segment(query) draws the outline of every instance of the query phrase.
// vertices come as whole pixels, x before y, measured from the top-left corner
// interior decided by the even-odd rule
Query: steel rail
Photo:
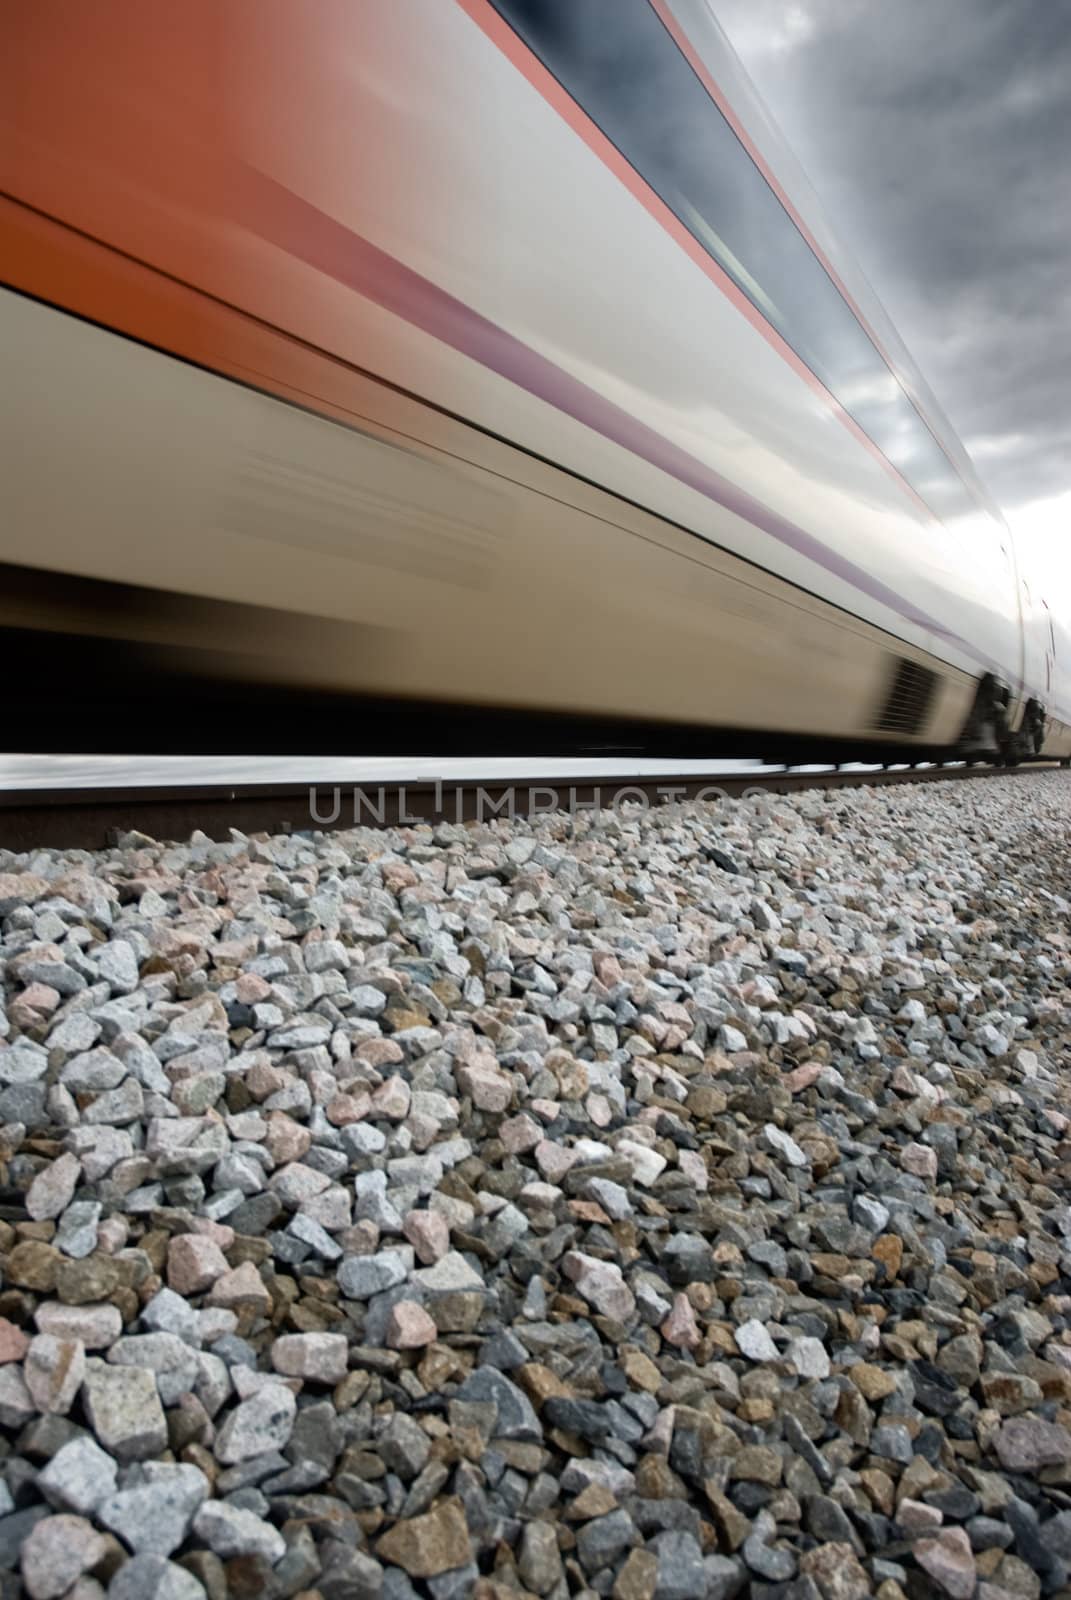
[[[730,775],[677,774],[609,777],[495,779],[482,783],[452,780],[378,783],[251,784],[165,787],[14,789],[0,792],[0,849],[21,853],[41,848],[94,850],[114,846],[131,833],[159,840],[188,840],[195,830],[214,840],[227,840],[232,832],[269,834],[425,823],[489,820],[563,809],[577,813],[635,803],[649,806],[699,798],[739,797],[755,792],[790,793],[808,789],[834,790],[932,782],[975,781],[1056,770],[1045,762],[1010,767],[940,766],[904,770],[800,772],[788,770]]]

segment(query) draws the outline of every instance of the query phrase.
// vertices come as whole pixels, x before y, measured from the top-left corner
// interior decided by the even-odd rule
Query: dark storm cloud
[[[817,190],[832,223],[861,263],[994,494],[1006,509],[1071,488],[1071,7],[1059,0],[716,0],[713,8]]]

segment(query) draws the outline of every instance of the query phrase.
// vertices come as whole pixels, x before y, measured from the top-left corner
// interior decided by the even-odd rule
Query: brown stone
[[[510,1376],[516,1380],[538,1409],[550,1398],[573,1398],[576,1392],[549,1368],[538,1362],[528,1362]]]
[[[867,1495],[880,1512],[887,1516],[891,1516],[895,1507],[895,1485],[891,1477],[879,1468],[865,1468],[860,1473],[860,1479]]]
[[[636,1469],[636,1492],[645,1499],[658,1500],[687,1499],[687,1488],[662,1455],[650,1453],[642,1457]]]
[[[55,1291],[59,1300],[68,1305],[79,1305],[109,1301],[124,1282],[124,1265],[104,1254],[94,1254],[82,1260],[61,1260],[56,1271]]]
[[[779,1452],[771,1447],[759,1445],[745,1445],[736,1454],[733,1461],[731,1474],[734,1481],[748,1481],[773,1486],[780,1485],[784,1462]]]
[[[585,1487],[568,1506],[565,1514],[568,1521],[584,1522],[605,1515],[616,1508],[618,1503],[617,1498],[609,1488],[597,1482],[592,1482]]]
[[[663,1385],[664,1379],[659,1369],[647,1355],[636,1347],[630,1347],[623,1351],[620,1358],[620,1366],[631,1386],[647,1393],[656,1394]]]
[[[865,1363],[859,1363],[849,1368],[849,1376],[866,1400],[873,1403],[887,1398],[896,1389],[896,1378],[894,1374],[882,1368]]]
[[[703,1489],[710,1507],[714,1524],[720,1537],[732,1552],[737,1550],[749,1534],[751,1526],[749,1519],[737,1509],[724,1493],[718,1488],[714,1480],[705,1480]]]
[[[896,1234],[884,1234],[876,1240],[872,1248],[872,1255],[875,1260],[884,1266],[888,1279],[893,1280],[899,1276],[904,1253],[903,1240]]]
[[[55,1291],[58,1270],[64,1259],[53,1246],[38,1241],[24,1240],[15,1246],[9,1253],[5,1266],[5,1277],[11,1284],[40,1293],[51,1293]]]
[[[803,1554],[800,1559],[800,1575],[811,1578],[821,1592],[825,1600],[869,1600],[871,1590],[869,1577],[849,1544],[841,1542],[828,1542]]]
[[[618,1573],[612,1589],[612,1600],[652,1600],[656,1592],[658,1577],[658,1559],[653,1553],[643,1549],[633,1549]]]
[[[434,1509],[426,1514],[398,1523],[379,1539],[375,1550],[381,1558],[402,1568],[410,1577],[428,1578],[467,1564],[473,1554],[464,1512],[460,1500],[452,1498],[440,1501]]]
[[[736,1413],[741,1421],[754,1424],[765,1424],[773,1419],[775,1412],[773,1401],[766,1397],[757,1396],[747,1398],[741,1401],[736,1409]]]
[[[874,1420],[873,1415],[860,1390],[853,1388],[841,1391],[834,1414],[834,1418],[838,1426],[857,1444],[864,1445],[869,1442]]]

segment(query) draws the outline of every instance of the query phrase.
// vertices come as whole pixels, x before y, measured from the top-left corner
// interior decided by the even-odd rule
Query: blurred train
[[[831,752],[886,758],[1071,756],[1071,635],[1054,596],[1020,566],[1011,536],[869,287],[845,254],[759,104],[705,0],[186,0],[180,7],[133,0],[40,0],[7,12],[0,89],[0,328],[4,350],[0,628],[8,748],[31,750],[476,751]]]

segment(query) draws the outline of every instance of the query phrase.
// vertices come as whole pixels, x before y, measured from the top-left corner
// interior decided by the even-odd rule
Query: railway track
[[[274,834],[316,829],[482,820],[563,809],[577,813],[629,804],[653,806],[686,799],[736,797],[759,791],[785,793],[815,788],[834,789],[956,781],[983,782],[997,776],[1020,776],[1055,769],[1055,763],[1040,762],[1011,767],[931,766],[920,769],[783,771],[707,775],[685,774],[531,778],[486,781],[424,780],[405,783],[250,783],[231,785],[14,789],[0,792],[0,848],[20,853],[38,848],[99,849],[114,845],[125,835],[136,831],[156,839],[187,839],[196,829],[213,839],[227,839],[231,831]]]

